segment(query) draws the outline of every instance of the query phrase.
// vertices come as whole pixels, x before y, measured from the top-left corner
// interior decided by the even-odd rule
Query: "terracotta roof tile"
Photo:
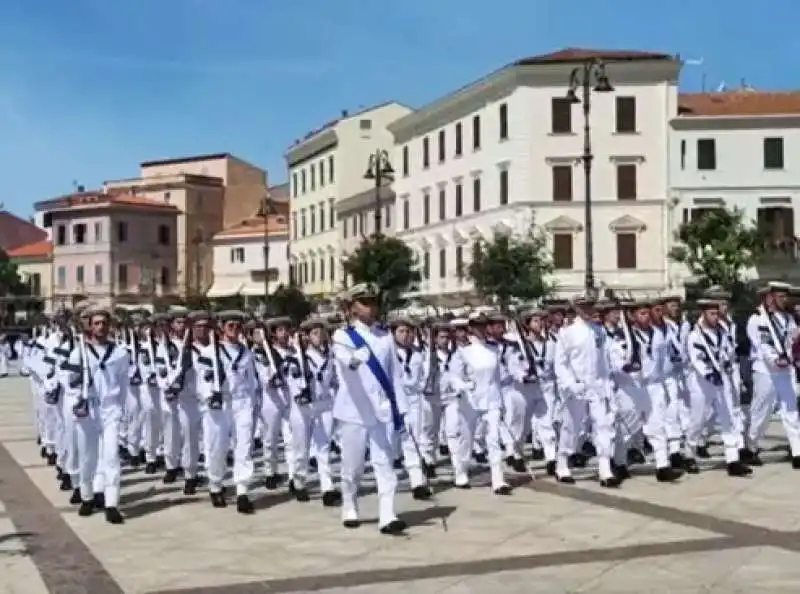
[[[764,92],[748,90],[740,90],[729,92],[681,94],[679,100],[679,115],[684,116],[758,116],[781,115],[800,115],[800,91],[774,92]]]
[[[47,240],[44,240],[17,247],[6,252],[9,258],[45,258],[51,256],[53,252],[53,245],[51,241]]]
[[[659,60],[673,60],[678,58],[669,54],[643,51],[627,50],[618,50],[579,48],[566,48],[554,52],[521,59],[514,63],[518,66],[531,65],[580,62],[594,58],[607,62]]]
[[[238,237],[244,237],[263,236],[265,231],[263,218],[256,217],[252,217],[242,221],[215,234],[214,239],[226,239]],[[267,227],[267,235],[280,235],[288,233],[288,223],[286,217],[282,215],[269,216]]]
[[[161,201],[131,194],[126,188],[112,188],[108,192],[96,191],[75,193],[35,204],[38,210],[50,211],[68,209],[74,207],[109,206],[115,205],[174,211],[178,210],[174,205]]]
[[[28,244],[43,240],[47,238],[47,232],[29,221],[20,218],[7,211],[0,211],[0,250],[10,250]]]

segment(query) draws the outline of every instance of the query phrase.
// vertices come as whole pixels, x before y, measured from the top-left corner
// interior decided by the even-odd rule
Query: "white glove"
[[[371,353],[368,347],[365,346],[356,350],[353,354],[353,358],[359,361],[359,363],[366,363],[370,358]]]

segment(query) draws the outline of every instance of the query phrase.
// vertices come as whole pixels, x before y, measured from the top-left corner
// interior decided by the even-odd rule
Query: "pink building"
[[[149,303],[157,296],[172,294],[178,262],[177,245],[177,219],[180,212],[174,205],[122,192],[107,192],[81,192],[38,203],[34,207],[44,214],[44,225],[52,229],[53,253],[53,300],[56,308],[72,306],[75,301],[87,297],[98,303],[108,306]]]

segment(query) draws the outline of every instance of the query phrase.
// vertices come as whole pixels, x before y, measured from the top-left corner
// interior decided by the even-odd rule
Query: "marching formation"
[[[396,314],[385,327],[377,322],[377,290],[361,283],[342,296],[343,316],[309,319],[295,329],[288,318],[255,320],[238,311],[213,313],[175,308],[164,314],[133,313],[129,320],[115,320],[109,311],[81,302],[73,319],[50,320],[34,328],[31,338],[21,346],[21,372],[30,378],[42,456],[56,469],[61,488],[84,517],[103,509],[108,523],[121,524],[120,485],[122,465],[141,467],[146,474],[163,473],[164,484],[182,480],[187,497],[204,487],[214,508],[225,508],[230,500],[226,478],[231,471],[236,511],[253,514],[252,488],[278,489],[285,481],[297,502],[309,502],[310,476],[316,472],[323,506],[341,506],[344,527],[359,527],[358,488],[368,460],[377,482],[380,531],[390,535],[407,528],[394,512],[399,470],[406,470],[413,499],[430,500],[438,466],[451,464],[455,488],[470,489],[473,466],[488,465],[492,494],[511,495],[507,473],[533,474],[525,452],[530,441],[534,459],[544,460],[547,474],[563,484],[575,483],[571,470],[595,456],[599,483],[604,488],[618,488],[631,476],[628,467],[653,455],[656,481],[669,482],[700,471],[696,459],[708,456],[707,438],[718,433],[723,443],[727,474],[744,478],[760,465],[759,445],[773,412],[778,412],[790,446],[792,467],[800,470],[800,439],[793,346],[799,333],[788,307],[788,286],[772,282],[761,294],[761,303],[744,328],[750,347],[748,367],[752,368],[752,403],[741,407],[742,376],[736,350],[738,330],[728,314],[728,294],[714,290],[698,303],[699,317],[690,324],[673,296],[650,302],[615,303],[579,298],[567,303],[525,309],[512,318],[482,307],[463,319],[418,321]],[[337,489],[331,462],[337,455],[341,464]],[[287,474],[279,472],[281,446]],[[264,473],[254,471],[259,457],[263,458]]]

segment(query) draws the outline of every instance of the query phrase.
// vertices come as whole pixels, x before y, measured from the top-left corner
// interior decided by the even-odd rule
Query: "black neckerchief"
[[[661,325],[655,326],[661,330],[663,336],[667,341],[669,345],[670,359],[672,362],[676,362],[680,360],[681,356],[675,340],[673,340],[672,331],[668,324],[665,320]]]
[[[99,364],[98,366],[100,370],[105,370],[106,364],[110,358],[114,350],[114,343],[110,341],[106,342],[107,349],[101,358],[94,345],[90,342],[86,342],[86,347],[89,353],[97,360]]]
[[[528,341],[532,348],[534,356],[536,362],[539,367],[544,367],[545,360],[547,352],[547,339],[542,337],[535,337]],[[540,352],[537,346],[537,342],[542,342],[542,349]]]
[[[410,362],[415,350],[411,347],[402,346],[398,344],[397,346],[398,360],[403,367],[404,371],[407,375],[411,374]],[[405,354],[405,360],[401,357],[401,353]]]
[[[437,349],[437,358],[440,364],[443,364],[444,371],[449,371],[450,362],[454,354],[455,350],[446,350],[447,356],[444,360],[438,356],[440,352],[440,349]]]
[[[237,372],[239,369],[239,364],[244,356],[245,350],[244,346],[240,344],[236,345],[232,343],[228,343],[237,350],[235,358],[231,357],[231,355],[225,343],[218,343],[220,347],[220,351],[231,363],[231,367],[232,371]]]
[[[645,352],[648,357],[652,357],[652,345],[654,334],[654,330],[652,326],[647,327],[649,328],[643,329],[633,328],[632,330],[635,340],[638,340],[645,348]]]

